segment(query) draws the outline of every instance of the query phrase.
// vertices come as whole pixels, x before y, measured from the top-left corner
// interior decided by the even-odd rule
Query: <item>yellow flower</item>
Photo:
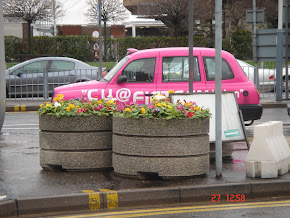
[[[52,107],[52,105],[51,104],[47,104],[46,103],[45,108]]]
[[[69,104],[69,108],[72,109],[76,108],[75,107],[75,105],[73,104]]]
[[[40,108],[44,107],[43,106],[43,104],[40,104]]]
[[[126,113],[127,112],[131,112],[131,109],[129,108],[125,108]]]
[[[46,105],[51,103],[49,102],[45,102]]]
[[[59,100],[63,100],[64,99],[64,95],[61,94],[57,94],[57,97]]]
[[[158,103],[154,106],[159,107],[161,107],[161,105],[162,104]]]
[[[97,101],[98,104],[103,104],[103,102],[101,101]]]
[[[169,90],[169,94],[171,94],[176,93],[172,90]]]
[[[56,97],[54,98],[53,99],[54,102],[58,102],[60,100]]]
[[[163,107],[164,107],[168,106],[164,103],[161,103],[162,108]]]
[[[77,109],[81,108],[79,107],[81,106],[76,106]]]
[[[68,112],[72,110],[71,109],[70,107],[66,107],[66,109]]]
[[[186,102],[188,103],[185,103],[186,108],[187,107],[192,105],[192,103],[190,102]]]
[[[172,109],[172,106],[168,105],[167,107],[170,109]]]
[[[146,112],[144,108],[141,109],[142,114],[146,114],[144,113]]]

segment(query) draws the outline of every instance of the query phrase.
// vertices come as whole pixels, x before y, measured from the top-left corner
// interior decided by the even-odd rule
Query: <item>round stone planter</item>
[[[161,177],[184,177],[204,174],[209,171],[209,126],[209,119],[174,119],[170,120],[162,119],[141,119],[117,117],[113,117],[113,164],[114,172],[124,176],[130,176],[142,177],[147,175],[157,175]]]
[[[39,125],[40,131],[39,135],[40,153],[40,164],[43,169],[49,169],[53,170],[57,169],[74,170],[87,170],[108,168],[112,168],[112,117],[90,115],[86,117],[79,116],[71,117],[64,117],[58,118],[54,115],[41,115],[39,118]]]

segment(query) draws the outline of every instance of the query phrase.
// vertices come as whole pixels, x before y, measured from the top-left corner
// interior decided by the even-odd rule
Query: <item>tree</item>
[[[104,25],[104,59],[106,62],[107,48],[106,38],[107,32],[107,23],[109,22],[120,21],[124,19],[128,16],[128,10],[123,6],[122,1],[118,0],[102,0],[101,19],[103,21]],[[89,7],[88,11],[85,14],[90,20],[94,22],[98,20],[99,9],[98,8],[98,0],[87,0]]]
[[[178,0],[180,1],[172,0],[154,0],[150,8],[150,14],[156,19],[160,20],[169,28],[173,30],[175,38],[177,44],[178,37],[182,31],[182,30],[186,30],[185,33],[187,33],[188,19],[188,0]]]
[[[55,11],[55,16],[58,17],[63,16],[64,13],[62,8],[62,4],[57,0],[3,0],[3,5],[4,17],[9,20],[13,21],[14,20],[22,20],[27,22],[28,24],[29,50],[30,52],[31,44],[31,24],[39,20],[46,19],[51,19],[54,17],[54,13]]]

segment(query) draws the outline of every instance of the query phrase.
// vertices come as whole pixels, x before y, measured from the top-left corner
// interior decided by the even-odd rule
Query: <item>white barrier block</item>
[[[282,121],[270,121],[268,122],[254,126],[254,139],[252,143],[248,154],[246,158],[246,174],[248,177],[275,178],[279,176],[277,175],[282,175],[288,172],[290,168],[290,150],[287,142],[283,134],[283,125]]]

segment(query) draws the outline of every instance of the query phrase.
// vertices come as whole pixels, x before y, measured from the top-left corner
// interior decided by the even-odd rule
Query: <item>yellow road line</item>
[[[153,215],[168,214],[179,213],[196,212],[211,211],[226,210],[241,209],[254,208],[273,207],[290,206],[290,200],[286,200],[288,201],[281,201],[259,202],[243,203],[227,204],[215,205],[203,206],[181,207],[172,208],[152,209],[145,210],[123,211],[106,213],[88,214],[84,215],[68,216],[62,216],[65,217],[75,218],[90,217],[127,217],[142,216]]]
[[[208,212],[212,211],[227,210],[247,209],[254,208],[274,207],[290,206],[290,203],[286,203],[288,204],[283,204],[265,205],[261,205],[243,206],[230,207],[214,208],[195,209],[187,210],[180,210],[168,211],[164,211],[144,213],[127,214],[123,215],[116,215],[110,216],[109,214],[104,216],[101,216],[95,215],[95,217],[119,218],[123,218],[145,216],[161,215],[172,214],[190,213],[199,212],[203,212],[207,211]]]

